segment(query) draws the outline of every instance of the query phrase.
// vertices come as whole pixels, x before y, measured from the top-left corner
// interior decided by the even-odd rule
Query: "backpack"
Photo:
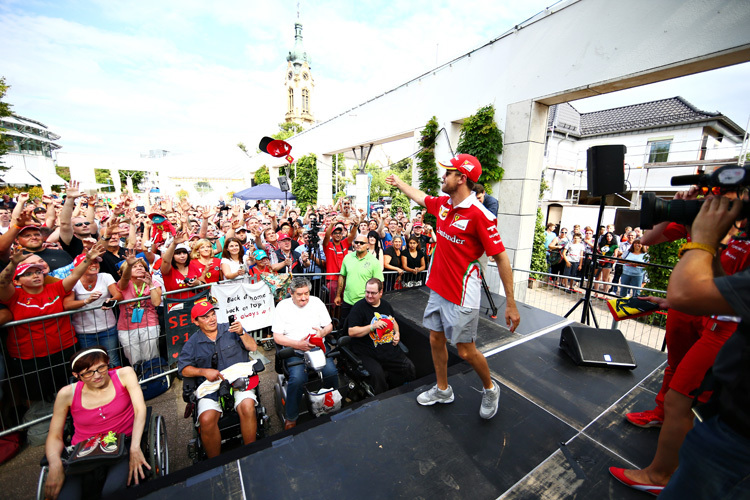
[[[133,367],[138,377],[139,381],[151,378],[163,373],[168,370],[168,365],[163,358],[155,358],[137,363]],[[145,400],[154,398],[164,393],[170,388],[171,376],[163,376],[147,382],[140,382],[141,389]]]
[[[0,465],[14,457],[19,452],[21,445],[21,432],[14,432],[1,437],[0,438]]]

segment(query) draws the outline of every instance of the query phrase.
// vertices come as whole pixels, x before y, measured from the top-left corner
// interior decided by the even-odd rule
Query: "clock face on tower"
[[[288,78],[290,81],[293,77],[293,74],[290,70],[288,74]]]

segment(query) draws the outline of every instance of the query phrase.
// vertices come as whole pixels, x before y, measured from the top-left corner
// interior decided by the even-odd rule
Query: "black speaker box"
[[[587,150],[587,190],[591,196],[602,196],[611,194],[624,192],[624,157],[627,150],[626,146],[622,145],[604,145],[600,146],[593,146]]]
[[[562,331],[560,341],[560,348],[570,356],[577,365],[592,366],[603,366],[633,369],[637,367],[634,357],[624,336],[618,329],[598,329],[580,326],[566,326]]]
[[[617,234],[622,234],[626,226],[633,228],[640,226],[640,220],[641,210],[634,210],[623,208],[617,208],[614,222]]]

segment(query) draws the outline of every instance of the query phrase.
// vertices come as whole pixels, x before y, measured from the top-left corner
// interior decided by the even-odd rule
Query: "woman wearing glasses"
[[[132,483],[137,484],[145,477],[145,468],[150,469],[141,450],[141,441],[146,418],[146,405],[135,373],[131,366],[109,371],[109,358],[104,346],[95,346],[78,352],[73,356],[70,368],[78,382],[66,386],[60,390],[56,398],[45,449],[49,470],[45,486],[45,497],[52,499],[82,498],[84,489],[90,497],[107,497],[116,491]],[[73,445],[86,441],[83,449],[104,446],[101,439],[111,431],[117,434],[123,433],[130,437],[129,453],[111,465],[104,465],[87,473],[71,475],[66,477],[61,458],[64,446],[63,431],[69,410],[74,420]]]

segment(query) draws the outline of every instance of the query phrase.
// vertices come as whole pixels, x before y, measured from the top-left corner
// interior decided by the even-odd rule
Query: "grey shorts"
[[[474,342],[476,338],[479,315],[479,309],[474,309],[457,305],[445,299],[431,289],[428,302],[423,317],[423,325],[430,330],[438,332],[443,332],[447,340],[453,345],[460,343],[469,343]]]

